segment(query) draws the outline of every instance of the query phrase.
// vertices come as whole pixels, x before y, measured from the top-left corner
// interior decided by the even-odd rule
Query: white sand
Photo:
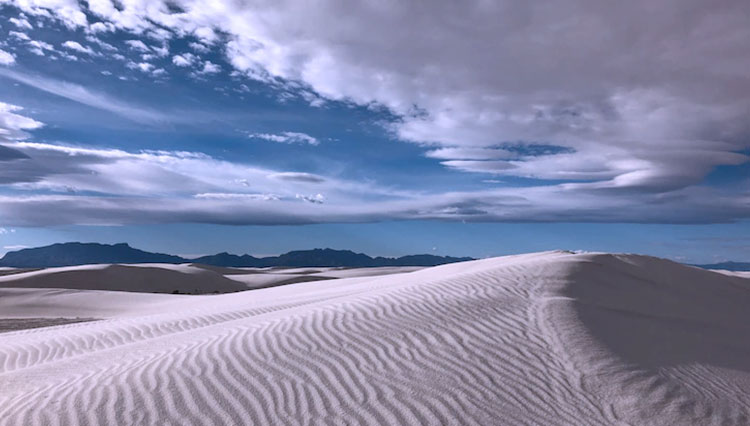
[[[0,425],[67,424],[453,424],[626,425],[749,424],[750,415],[750,280],[645,257],[552,252],[475,261],[380,277],[338,279],[213,296],[183,296],[79,290],[3,289],[0,295],[0,312],[22,308],[28,317],[63,316],[56,309],[85,317],[104,316],[106,320],[0,333]]]
[[[46,288],[89,289],[138,292],[151,292],[170,293],[174,290],[198,294],[216,292],[220,293],[247,290],[246,286],[231,280],[215,272],[186,265],[151,264],[129,265],[116,265],[102,264],[51,268],[0,276],[0,287],[27,288]]]
[[[197,294],[224,293],[282,285],[299,282],[307,282],[338,278],[376,276],[415,271],[422,268],[416,267],[357,268],[348,269],[340,268],[227,268],[188,264],[99,264],[39,269],[27,271],[17,270],[0,271],[0,288],[52,288],[160,293],[172,293],[176,290],[181,294]],[[5,315],[0,311],[0,317]]]
[[[750,271],[739,271],[719,270],[711,270],[713,271],[727,275],[732,276],[748,278],[750,278]]]

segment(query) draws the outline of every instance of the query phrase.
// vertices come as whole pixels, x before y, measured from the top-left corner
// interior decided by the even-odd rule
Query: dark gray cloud
[[[309,173],[297,172],[281,172],[279,173],[275,173],[268,176],[269,178],[274,179],[280,180],[301,182],[312,183],[321,183],[326,181],[324,177]]]
[[[20,151],[0,144],[0,162],[5,162],[22,159],[26,159],[31,158],[27,156],[27,155]]]

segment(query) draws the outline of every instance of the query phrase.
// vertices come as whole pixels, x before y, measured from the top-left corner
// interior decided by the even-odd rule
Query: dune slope
[[[221,293],[246,290],[247,286],[227,278],[216,272],[187,265],[147,264],[135,265],[104,264],[49,268],[0,276],[0,288],[44,288],[89,289],[120,291],[166,293],[176,292],[199,294],[216,292]]]
[[[750,408],[749,280],[646,257],[551,252],[465,262],[389,276],[332,280],[215,296],[144,295],[107,320],[4,333],[0,338],[0,424],[542,424],[546,425],[657,424],[748,424]],[[118,303],[108,292],[75,293],[83,312],[86,304]],[[47,291],[48,298],[60,293]]]

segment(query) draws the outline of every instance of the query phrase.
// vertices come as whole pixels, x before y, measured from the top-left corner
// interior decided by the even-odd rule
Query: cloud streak
[[[108,111],[136,122],[148,124],[158,124],[173,121],[172,117],[161,112],[128,103],[115,98],[107,94],[95,91],[77,84],[32,74],[19,72],[14,70],[0,68],[0,76],[26,85],[45,92],[58,96],[101,110]]]
[[[286,131],[278,134],[262,133],[257,133],[249,134],[250,138],[267,140],[268,141],[279,143],[295,144],[307,144],[315,146],[321,142],[316,138],[305,133]]]

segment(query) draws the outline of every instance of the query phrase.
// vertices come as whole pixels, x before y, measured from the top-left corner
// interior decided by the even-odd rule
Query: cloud
[[[116,52],[120,50],[116,47],[110,44],[105,42],[98,38],[92,35],[86,35],[86,40],[96,44],[102,48],[110,52]]]
[[[61,45],[69,49],[73,50],[90,55],[94,55],[96,53],[89,47],[85,47],[79,43],[75,41],[66,41]]]
[[[515,168],[514,165],[506,161],[486,161],[464,160],[452,160],[440,162],[444,165],[459,170],[474,172],[496,174],[504,174],[507,170]]]
[[[296,198],[310,203],[317,204],[323,204],[325,200],[325,197],[321,194],[310,195],[306,195],[296,194]]]
[[[189,47],[195,51],[201,53],[206,53],[210,51],[209,47],[203,44],[194,42],[190,42],[192,43],[189,43]]]
[[[182,67],[189,67],[197,60],[196,56],[190,53],[183,53],[185,54],[176,55],[172,57],[172,63],[177,66]]]
[[[209,45],[214,43],[218,38],[214,30],[210,27],[198,27],[193,31],[193,35],[197,38],[202,42]]]
[[[6,103],[0,102],[0,142],[16,141],[26,139],[29,135],[27,131],[38,129],[42,127],[43,123],[18,113],[24,109],[22,107]],[[10,154],[6,146],[4,158],[24,156],[13,149],[14,154]],[[0,156],[4,155],[0,153]]]
[[[295,224],[337,222],[368,222],[386,220],[415,219],[479,221],[545,221],[703,223],[739,220],[750,215],[750,192],[747,188],[727,190],[698,186],[663,192],[631,192],[625,195],[584,184],[564,184],[530,187],[501,187],[472,191],[423,193],[396,191],[392,188],[299,172],[280,172],[261,167],[217,159],[202,153],[177,151],[129,151],[18,141],[29,135],[22,132],[40,127],[42,123],[22,116],[18,107],[3,103],[0,126],[5,136],[4,146],[10,153],[0,170],[4,193],[0,197],[0,222],[12,226],[38,226],[68,224],[112,224],[189,222],[231,224]],[[314,208],[301,208],[300,203],[315,204]]]
[[[399,140],[432,147],[431,155],[452,168],[477,173],[546,179],[599,180],[598,186],[649,191],[687,187],[701,181],[714,167],[744,163],[748,156],[737,154],[748,147],[750,91],[744,76],[750,64],[750,31],[742,18],[749,11],[746,2],[730,1],[717,8],[698,4],[687,8],[681,0],[655,3],[645,0],[598,7],[571,0],[530,4],[509,1],[473,2],[459,6],[444,0],[426,6],[410,2],[378,7],[367,4],[352,6],[329,0],[303,6],[292,2],[216,2],[209,8],[190,2],[125,2],[117,9],[107,2],[90,3],[88,11],[99,19],[129,33],[139,34],[163,28],[183,37],[196,37],[206,46],[225,39],[228,63],[248,77],[274,84],[284,81],[319,100],[339,100],[361,105],[380,105],[399,118],[388,127]],[[529,145],[542,143],[565,148],[567,152],[519,157],[509,163],[498,158],[467,158],[467,149],[504,149],[506,144]],[[71,25],[87,25],[74,4],[48,6],[55,16]],[[149,49],[141,40],[129,40],[131,47],[144,52]],[[38,13],[42,6],[18,5],[27,13]],[[554,173],[547,168],[559,164],[565,169]],[[209,74],[214,68],[204,63],[202,71]],[[674,11],[680,11],[682,19],[674,20]],[[592,172],[592,161],[601,166]],[[346,13],[347,20],[334,19]]]
[[[104,33],[111,32],[115,30],[115,26],[110,23],[101,22],[97,22],[92,24],[88,28],[89,32],[96,34],[100,33]]]
[[[442,159],[480,160],[487,160],[506,159],[517,158],[519,154],[505,149],[483,148],[472,148],[449,147],[428,151],[424,155],[431,158]]]
[[[46,52],[55,52],[54,47],[50,44],[42,41],[36,40],[30,40],[26,43],[30,46],[29,49],[31,52],[39,56],[46,56]]]
[[[320,141],[316,138],[307,134],[299,132],[291,132],[288,131],[277,134],[263,133],[254,133],[249,135],[250,138],[262,139],[265,140],[280,143],[299,143],[313,145],[319,145]]]
[[[529,187],[496,189],[471,193],[442,193],[440,198],[417,196],[368,204],[358,209],[340,203],[362,200],[321,189],[329,198],[315,213],[329,213],[327,220],[359,220],[388,217],[485,220],[700,221],[736,220],[748,217],[746,190],[725,191],[702,184],[717,167],[747,164],[750,144],[750,88],[746,77],[750,64],[750,32],[746,20],[748,3],[730,0],[719,5],[679,0],[650,1],[642,0],[605,5],[573,0],[530,2],[507,1],[456,3],[450,1],[349,4],[325,0],[313,3],[215,1],[208,7],[199,2],[178,1],[122,2],[115,8],[111,2],[21,2],[16,5],[29,15],[49,14],[69,26],[93,30],[81,8],[107,28],[142,37],[161,28],[183,38],[201,40],[189,46],[198,53],[220,44],[233,71],[316,103],[335,101],[385,110],[395,118],[383,126],[397,139],[423,147],[426,156],[450,169],[493,177],[529,179]],[[289,133],[255,133],[252,137],[276,142],[318,144],[313,136]],[[139,39],[127,45],[143,53],[157,54]],[[233,193],[220,185],[193,193]],[[43,56],[48,50],[38,42],[30,47]],[[220,201],[192,198],[184,206],[191,209],[192,203]],[[94,213],[94,207],[125,201],[87,203]],[[230,222],[235,211],[218,215]],[[239,174],[230,178],[255,181]],[[552,147],[544,152],[536,149],[539,145]],[[207,64],[194,62],[201,72]],[[240,200],[221,200],[228,205]]]
[[[138,70],[145,73],[151,72],[155,67],[154,65],[150,63],[144,62],[136,63],[131,61],[126,64],[127,67],[131,69]]]
[[[14,38],[19,40],[26,41],[30,41],[30,37],[25,33],[16,31],[9,31],[9,35]]]
[[[203,68],[197,71],[198,74],[203,74],[201,75],[210,74],[215,74],[221,72],[221,68],[220,66],[209,61],[205,61],[203,65]]]
[[[389,194],[387,189],[299,172],[279,172],[266,168],[219,160],[202,153],[174,151],[148,151],[130,152],[114,149],[102,149],[31,142],[7,142],[5,146],[9,151],[8,156],[21,160],[5,162],[0,170],[0,182],[21,194],[38,192],[96,194],[103,197],[146,197],[188,199],[262,199],[269,200],[278,199],[295,200],[298,192],[307,190],[310,184],[343,198],[349,197],[353,194]]]
[[[35,88],[89,106],[114,113],[137,122],[156,124],[154,123],[169,121],[170,117],[160,112],[133,105],[114,98],[106,94],[95,91],[76,84],[27,73],[22,73],[0,68],[0,76],[8,78]]]
[[[11,17],[8,21],[12,23],[18,28],[23,29],[33,29],[32,25],[31,25],[27,19],[23,18],[19,18]]]
[[[231,193],[203,193],[199,194],[196,194],[194,198],[201,199],[232,200],[254,200],[273,201],[277,201],[281,199],[281,197],[277,195],[273,194],[265,194]]]
[[[0,65],[11,65],[15,63],[15,56],[11,53],[8,52],[1,49],[0,50]]]
[[[269,178],[274,179],[290,181],[302,182],[311,183],[320,183],[325,182],[325,178],[320,176],[308,173],[298,172],[282,172],[268,175]]]
[[[0,145],[0,162],[3,162],[31,158],[22,152],[12,148],[7,147],[3,145]]]
[[[131,49],[142,52],[151,52],[151,50],[145,43],[140,40],[133,39],[131,40],[126,40],[124,43],[128,45]]]

